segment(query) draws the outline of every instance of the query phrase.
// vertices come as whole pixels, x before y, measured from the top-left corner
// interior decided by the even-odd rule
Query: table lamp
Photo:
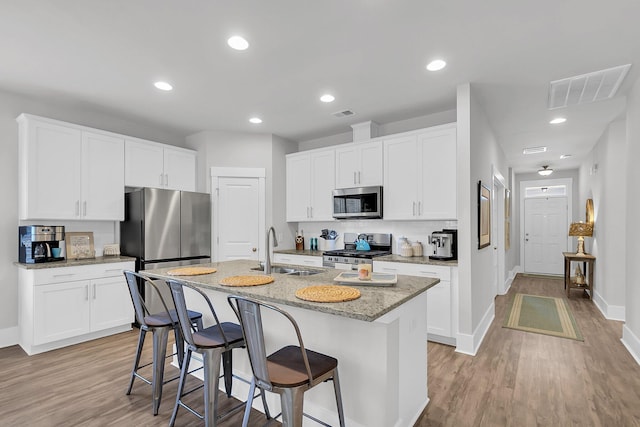
[[[569,231],[569,236],[573,236],[578,237],[578,244],[577,248],[576,255],[581,256],[587,255],[584,251],[584,237],[591,237],[593,234],[593,224],[586,223],[580,222],[571,223]]]

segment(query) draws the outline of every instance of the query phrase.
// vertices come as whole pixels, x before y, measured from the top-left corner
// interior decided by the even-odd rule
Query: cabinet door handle
[[[393,268],[383,267],[382,270],[385,271],[390,272],[394,272],[394,273],[398,271],[397,269]]]
[[[68,277],[76,275],[72,273],[67,273],[69,274],[61,274],[53,275],[53,277]]]
[[[308,208],[310,209],[310,216],[308,217],[313,218],[313,207]]]
[[[416,201],[412,202],[412,216],[415,216],[416,214],[416,202],[414,202]]]
[[[422,215],[421,214],[421,201],[419,201],[418,204],[418,216]]]
[[[93,287],[93,297],[94,301],[96,298],[97,290],[97,286],[94,282]]]
[[[85,200],[83,203],[83,216],[86,216],[87,214],[87,203]]]
[[[80,216],[80,209],[79,204],[80,204],[79,200],[77,200],[75,206],[75,216]]]
[[[122,273],[122,269],[108,269],[103,272],[108,273],[118,273],[118,274]]]
[[[357,172],[358,180],[358,184],[362,183],[361,182],[361,172],[359,171]]]
[[[168,174],[165,174],[165,186],[168,186]]]
[[[353,178],[354,184],[357,184],[356,175],[356,171],[354,171],[353,174],[354,175]]]
[[[163,186],[164,179],[164,175],[162,172],[159,176],[160,180],[159,182],[160,186]]]
[[[89,299],[89,285],[86,285],[85,288],[86,293],[85,298],[86,301],[90,300]]]

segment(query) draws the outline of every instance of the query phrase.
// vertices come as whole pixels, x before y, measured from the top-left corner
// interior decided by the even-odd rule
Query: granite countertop
[[[398,275],[398,284],[388,287],[381,287],[361,285],[349,285],[361,290],[361,297],[352,301],[333,303],[318,303],[305,301],[295,297],[295,291],[311,285],[330,284],[338,284],[333,280],[342,270],[315,267],[311,269],[323,271],[318,274],[302,277],[273,273],[274,282],[266,285],[245,287],[231,287],[219,285],[219,281],[224,277],[239,275],[258,275],[263,273],[251,269],[258,266],[257,261],[243,260],[235,260],[201,265],[216,267],[218,272],[212,274],[193,276],[170,276],[166,274],[171,268],[157,269],[140,273],[154,277],[160,277],[166,279],[179,279],[199,287],[226,293],[252,297],[257,299],[365,321],[372,321],[387,313],[437,284],[439,279]]]
[[[282,250],[274,250],[274,253],[293,255],[313,256],[322,257],[323,255],[323,251],[319,250],[304,250],[288,249],[284,249]]]
[[[67,260],[49,262],[29,264],[24,263],[14,262],[14,265],[26,269],[40,269],[53,268],[70,267],[90,265],[122,262],[135,261],[136,257],[122,256],[104,256],[95,258],[75,260],[65,259]]]
[[[397,262],[403,263],[422,264],[435,265],[453,267],[458,265],[458,260],[437,260],[431,259],[427,256],[417,257],[405,257],[395,254],[390,254],[392,255],[381,256],[373,258],[374,261]],[[274,253],[293,255],[316,256],[320,257],[323,255],[323,251],[300,250],[290,249],[280,250],[274,251]]]
[[[397,262],[401,263],[422,264],[437,265],[442,266],[455,267],[459,264],[457,260],[437,260],[431,259],[427,256],[417,257],[405,257],[395,254],[390,255],[382,256],[374,258],[374,261]]]

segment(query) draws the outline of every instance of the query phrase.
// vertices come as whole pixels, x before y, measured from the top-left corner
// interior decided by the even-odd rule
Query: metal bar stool
[[[228,322],[220,322],[209,298],[199,289],[186,283],[175,280],[168,280],[183,336],[187,346],[181,372],[176,401],[170,422],[170,426],[174,426],[179,406],[183,407],[196,416],[205,420],[205,427],[214,427],[221,420],[244,406],[244,401],[224,414],[218,414],[218,392],[221,358],[224,366],[225,385],[227,396],[231,397],[232,371],[232,349],[245,346],[241,328],[239,324]],[[209,308],[215,323],[207,328],[195,330],[189,319],[184,290],[185,287],[191,289],[205,301]],[[184,392],[191,358],[193,352],[201,354],[204,367],[204,384],[191,390]],[[199,413],[182,401],[183,397],[197,390],[204,386],[204,415]]]
[[[301,427],[303,415],[323,425],[327,424],[303,413],[304,392],[325,381],[333,380],[334,389],[340,426],[344,427],[345,423],[337,368],[338,360],[326,355],[305,349],[298,325],[291,315],[276,307],[251,298],[231,295],[227,299],[240,321],[244,335],[253,375],[242,425],[246,427],[248,424],[253,397],[256,388],[280,394],[282,413],[282,426],[287,427]],[[297,334],[298,344],[286,346],[267,356],[265,348],[261,308],[265,308],[279,313],[289,320]],[[267,407],[265,412],[269,418]]]
[[[152,406],[153,414],[157,415],[161,401],[163,385],[170,381],[177,379],[176,377],[164,382],[164,372],[165,358],[174,355],[166,356],[166,350],[169,331],[174,329],[176,350],[180,366],[184,356],[184,348],[183,339],[179,328],[177,315],[174,309],[169,309],[159,289],[151,279],[131,271],[124,271],[134,308],[136,319],[140,326],[140,330],[136,353],[129,384],[126,394],[130,396],[135,378],[139,378],[144,382],[152,386]],[[141,366],[140,361],[146,334],[149,330],[153,335],[153,353],[152,362]],[[202,314],[191,310],[188,314],[191,323],[197,325],[198,329],[202,329]],[[138,369],[153,365],[152,379],[149,380],[138,373]],[[157,313],[151,313],[149,301],[156,298],[162,307]],[[140,292],[139,284],[146,287],[145,298],[143,298]]]

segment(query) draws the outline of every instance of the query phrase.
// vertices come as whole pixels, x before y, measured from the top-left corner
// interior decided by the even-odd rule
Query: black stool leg
[[[223,368],[224,376],[225,390],[228,397],[231,397],[232,387],[232,350],[229,350],[222,353]]]

